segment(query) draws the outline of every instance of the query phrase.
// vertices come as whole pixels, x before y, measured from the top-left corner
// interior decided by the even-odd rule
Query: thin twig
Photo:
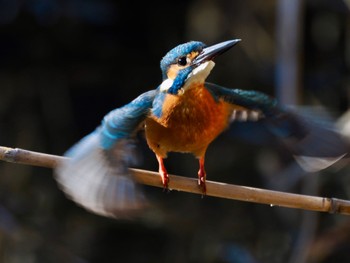
[[[350,215],[350,201],[341,199],[320,197],[296,194],[262,189],[210,181],[207,181],[207,191],[206,195],[216,197],[270,205],[316,211]],[[51,168],[55,168],[59,162],[64,161],[65,157],[58,156],[40,153],[17,148],[0,147],[0,160],[8,162]],[[180,176],[170,175],[169,189],[199,194],[203,194],[197,184],[197,180],[193,178],[189,178]],[[158,173],[139,169],[130,169],[139,183],[152,186],[163,187],[159,177]]]

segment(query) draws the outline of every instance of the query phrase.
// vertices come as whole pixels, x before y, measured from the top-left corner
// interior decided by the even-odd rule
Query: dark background
[[[151,1],[72,0],[0,0],[0,145],[60,155],[82,137],[92,131],[109,111],[127,103],[144,91],[156,88],[161,82],[159,62],[168,50],[181,43],[195,39],[210,44],[241,37],[242,42],[216,60],[216,66],[208,80],[227,87],[258,90],[280,98],[282,102],[324,107],[337,119],[349,108],[350,91],[350,30],[349,1],[300,1],[300,17],[294,17],[292,11],[280,14],[282,1],[229,1],[171,0],[151,5]],[[173,191],[168,194],[157,188],[146,186],[145,190],[160,207],[141,220],[117,221],[92,215],[68,200],[58,188],[49,169],[4,163],[0,163],[0,262],[205,262],[259,263],[264,262],[350,262],[350,222],[347,216],[304,211],[200,196]],[[304,175],[295,165],[288,153],[264,144],[252,144],[247,141],[222,135],[208,148],[207,163],[208,180],[314,195],[349,199],[349,169],[341,163],[316,175]],[[284,99],[284,84],[291,84],[280,73],[285,63],[280,44],[294,29],[299,32],[293,41],[298,49],[291,56],[297,59],[297,74],[293,77],[296,97]],[[168,172],[196,178],[198,162],[190,155],[172,154],[166,161]],[[141,139],[139,149],[143,157],[140,167],[156,171],[158,166],[155,158]],[[281,17],[290,21],[286,28],[280,29]]]

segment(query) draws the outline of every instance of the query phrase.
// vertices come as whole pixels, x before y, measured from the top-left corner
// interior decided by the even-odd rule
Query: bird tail
[[[59,185],[68,197],[81,206],[88,210],[100,215],[116,218],[123,218],[133,216],[147,206],[146,200],[139,186],[134,181],[127,168],[130,161],[130,143],[126,140],[120,140],[112,150],[105,150],[100,147],[100,139],[99,132],[96,131],[85,137],[65,153],[67,159],[57,166],[55,173],[55,177]]]
[[[281,112],[275,116],[266,119],[268,125],[275,135],[277,135],[292,153],[298,164],[307,172],[315,172],[327,168],[348,154],[350,148],[347,141],[337,130],[333,123],[326,118],[310,114],[310,113],[301,115],[294,110],[289,109],[284,112]]]

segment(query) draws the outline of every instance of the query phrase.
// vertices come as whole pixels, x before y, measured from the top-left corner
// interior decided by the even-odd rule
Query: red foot
[[[168,173],[165,171],[163,171],[159,170],[159,171],[163,185],[164,190],[167,190],[168,189],[169,179]]]
[[[168,189],[169,179],[169,177],[166,169],[163,162],[163,158],[157,155],[156,155],[159,165],[159,173],[161,177],[162,182],[164,189]]]
[[[206,174],[204,166],[204,157],[201,157],[199,160],[199,165],[200,167],[198,173],[198,184],[201,189],[202,189],[203,195],[207,194],[206,193]]]

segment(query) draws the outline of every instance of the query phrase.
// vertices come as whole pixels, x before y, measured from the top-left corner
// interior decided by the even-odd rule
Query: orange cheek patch
[[[187,56],[189,57],[191,61],[196,57],[198,57],[196,56],[200,53],[196,52],[192,52]]]
[[[174,65],[171,65],[169,69],[168,68],[167,77],[170,79],[174,80],[176,77],[179,71],[180,70],[187,67],[188,66],[180,66],[176,64],[172,64]],[[192,52],[186,56],[192,61],[195,57],[197,57],[199,53],[197,52]]]
[[[170,66],[170,67],[167,73],[168,78],[173,80],[175,79],[177,75],[179,70],[180,70],[179,66],[175,65],[174,65]]]

